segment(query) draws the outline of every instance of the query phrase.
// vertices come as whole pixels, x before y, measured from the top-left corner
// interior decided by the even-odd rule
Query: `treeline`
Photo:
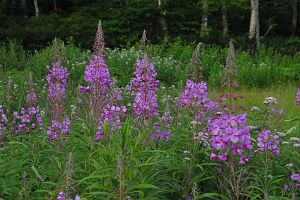
[[[166,41],[173,41],[178,39],[189,42],[200,41],[222,45],[227,44],[229,38],[234,38],[254,49],[259,49],[261,40],[267,42],[269,38],[286,38],[292,36],[299,36],[300,31],[297,25],[299,6],[298,0],[173,0],[49,0],[0,0],[0,39],[4,40],[13,38],[21,41],[25,48],[34,49],[43,47],[56,36],[64,40],[71,39],[84,48],[88,48],[91,44],[97,23],[101,18],[107,40],[108,46],[123,46],[135,44],[141,36],[142,30],[146,29],[152,43],[158,43]],[[299,45],[299,40],[293,40],[295,42]]]

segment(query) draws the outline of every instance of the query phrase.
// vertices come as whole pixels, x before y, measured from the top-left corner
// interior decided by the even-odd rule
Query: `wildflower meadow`
[[[300,56],[287,57],[265,47],[255,59],[247,52],[235,48],[235,41],[231,40],[225,48],[201,43],[193,45],[186,45],[176,42],[167,46],[149,44],[145,30],[141,35],[140,44],[129,48],[106,48],[106,38],[100,21],[91,50],[83,50],[70,41],[64,41],[54,38],[52,44],[43,49],[30,52],[25,51],[15,40],[1,44],[0,105],[0,199],[10,200],[17,199],[32,200],[36,199],[79,200],[105,199],[132,200],[163,200],[230,199],[234,200],[255,199],[300,199],[300,85],[296,82],[300,76]]]

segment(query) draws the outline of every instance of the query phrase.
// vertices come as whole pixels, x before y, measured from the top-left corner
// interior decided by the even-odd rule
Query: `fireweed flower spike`
[[[47,98],[50,104],[51,108],[52,120],[51,124],[48,128],[48,138],[51,142],[55,139],[59,140],[62,133],[71,133],[69,128],[70,122],[69,118],[65,118],[64,111],[65,106],[66,92],[68,77],[68,73],[67,68],[63,67],[60,60],[56,54],[55,56],[56,49],[57,47],[56,40],[54,40],[53,47],[54,56],[58,59],[50,68],[49,66],[49,72],[46,78],[48,90]]]
[[[203,70],[201,62],[199,57],[200,47],[200,43],[199,43],[196,48],[193,55],[191,62],[191,69],[195,70],[195,72],[191,72],[190,75],[191,74],[189,78],[193,80],[187,80],[184,91],[180,93],[180,95],[177,102],[180,106],[185,107],[188,109],[195,109],[195,123],[198,124],[200,119],[202,121],[201,122],[207,124],[208,114],[212,112],[213,113],[218,111],[219,107],[218,103],[212,102],[212,101],[208,99],[207,94],[208,94],[207,90],[207,86],[206,82],[202,81],[198,83],[193,81],[194,80],[199,81],[197,80],[203,79]]]
[[[153,63],[150,62],[146,52],[144,50],[143,55],[143,59],[138,59],[136,63],[136,69],[133,77],[130,82],[130,89],[131,93],[135,96],[133,106],[134,114],[138,116],[142,116],[144,120],[147,120],[154,117],[157,113],[158,107],[157,96],[156,94],[159,83],[156,79],[157,73],[154,67]],[[144,49],[145,45],[146,35],[144,30],[142,42],[141,43],[141,48]]]
[[[102,114],[102,110],[108,101],[107,96],[109,87],[110,88],[114,85],[110,77],[108,66],[105,62],[104,53],[104,38],[101,24],[101,20],[99,22],[93,47],[93,55],[90,61],[86,66],[86,69],[84,75],[84,80],[90,85],[86,86],[80,86],[80,92],[84,95],[88,95],[89,100],[89,107],[91,111],[91,115],[96,115],[97,119]]]

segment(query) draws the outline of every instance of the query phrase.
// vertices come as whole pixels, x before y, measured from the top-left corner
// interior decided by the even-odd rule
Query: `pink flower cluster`
[[[219,153],[211,153],[210,157],[212,160],[223,161],[227,161],[230,155],[235,156],[240,156],[239,164],[244,164],[249,158],[248,153],[252,148],[250,136],[250,127],[246,126],[247,120],[247,114],[242,114],[238,115],[224,115],[217,118],[209,121],[209,132],[212,134],[211,143],[212,148],[216,150]]]
[[[279,142],[279,135],[273,135],[271,131],[269,130],[262,130],[259,135],[258,139],[257,140],[257,146],[260,148],[254,152],[257,153],[265,151],[269,151],[272,152],[275,156],[279,155],[280,151],[278,146]]]
[[[44,129],[39,107],[38,106],[36,107],[30,107],[26,109],[25,108],[21,108],[20,115],[18,112],[14,112],[14,118],[11,125],[10,132],[13,133],[18,134],[29,133],[30,131],[38,129],[40,132],[44,131]]]
[[[60,120],[55,120],[57,119],[52,120],[51,124],[52,125],[48,127],[48,131],[47,132],[49,141],[58,140],[60,139],[62,133],[65,134],[70,134],[70,124],[71,122],[69,118],[66,118],[65,120],[61,122]]]
[[[220,109],[218,103],[212,101],[208,98],[207,97],[207,86],[206,82],[196,83],[190,80],[188,80],[185,86],[185,91],[180,93],[179,102],[182,107],[192,108],[196,108],[198,110],[197,111],[195,115],[196,124],[201,118],[203,122],[207,119],[207,114],[210,112],[216,112]]]
[[[120,118],[122,114],[126,113],[126,107],[124,106],[116,106],[107,104],[103,109],[103,113],[101,115],[99,119],[99,124],[97,133],[96,141],[101,141],[104,135],[104,127],[105,125],[109,125],[110,126],[110,130],[114,130],[120,128],[121,122]]]
[[[108,87],[112,87],[112,82],[108,68],[108,67],[103,56],[101,55],[97,55],[99,56],[96,56],[91,60],[89,64],[87,64],[84,76],[84,80],[88,83],[92,84],[91,85],[86,87],[82,86],[81,85],[80,90],[83,94],[89,92],[93,90],[100,90],[102,95],[104,95],[107,93],[107,89]]]
[[[4,106],[0,105],[0,136],[2,136],[3,132],[3,128],[8,121],[6,114],[4,112],[3,107]]]
[[[57,100],[58,99],[65,99],[66,97],[66,91],[68,76],[67,68],[61,66],[61,62],[59,61],[55,62],[52,67],[49,67],[49,72],[46,78],[48,88],[48,92],[47,99],[52,102]]]
[[[158,122],[155,122],[154,126],[153,127],[155,131],[153,132],[155,133],[151,133],[149,138],[152,140],[156,141],[163,140],[166,142],[168,142],[170,138],[171,131],[170,130],[170,125],[173,119],[171,117],[169,112],[165,112],[162,117],[160,117]]]
[[[157,113],[158,108],[158,104],[156,95],[158,84],[159,86],[159,82],[160,81],[156,80],[157,73],[154,67],[153,63],[150,62],[146,60],[137,60],[136,66],[137,65],[134,75],[134,78],[131,79],[130,84],[130,90],[135,96],[133,106],[134,110],[134,114],[138,116],[143,116],[144,119],[149,119],[150,117],[154,117]]]

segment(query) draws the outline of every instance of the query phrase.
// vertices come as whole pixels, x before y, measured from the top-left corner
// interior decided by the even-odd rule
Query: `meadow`
[[[0,44],[0,178],[0,199],[74,199],[78,200],[105,199],[133,200],[138,199],[183,199],[187,200],[204,199],[300,199],[300,118],[299,93],[297,98],[297,84],[300,74],[300,54],[290,55],[283,55],[272,49],[262,47],[258,55],[251,55],[248,51],[234,50],[233,42],[225,49],[208,44],[184,44],[180,42],[157,45],[146,44],[145,34],[140,45],[125,49],[110,49],[104,47],[102,31],[98,29],[93,50],[84,50],[69,41],[65,43],[56,40],[46,48],[34,51],[26,51],[16,41],[8,41]]]

